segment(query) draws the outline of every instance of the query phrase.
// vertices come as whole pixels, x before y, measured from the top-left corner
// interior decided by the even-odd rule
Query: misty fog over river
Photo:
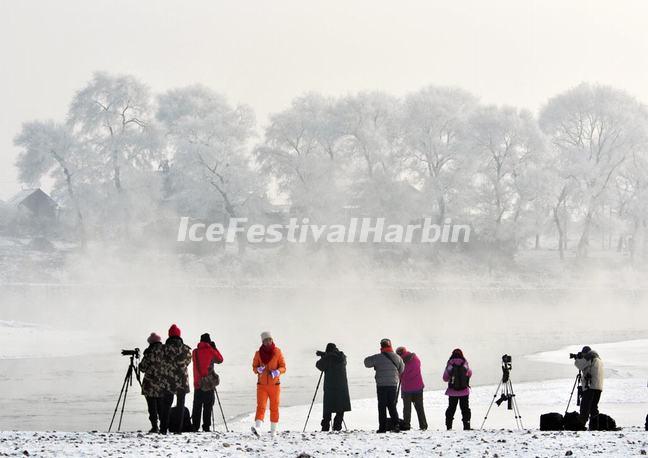
[[[146,347],[146,338],[152,330],[164,336],[171,322],[181,327],[185,342],[194,348],[202,332],[209,332],[226,359],[217,369],[222,378],[219,393],[227,417],[231,418],[252,411],[255,405],[255,379],[251,370],[252,357],[259,344],[260,331],[271,330],[287,361],[287,375],[282,381],[282,405],[309,404],[320,372],[315,369],[315,351],[324,348],[327,342],[335,342],[347,354],[351,398],[374,397],[373,371],[363,368],[363,357],[377,352],[379,339],[389,336],[397,346],[403,345],[420,355],[427,389],[442,388],[441,373],[451,349],[461,346],[474,369],[473,386],[498,383],[501,354],[513,354],[513,382],[573,376],[572,367],[531,361],[523,356],[572,344],[587,344],[648,337],[645,316],[646,291],[641,289],[536,288],[465,285],[456,287],[400,286],[385,282],[329,282],[323,279],[309,286],[264,285],[250,286],[176,285],[157,281],[145,286],[134,284],[42,284],[1,286],[3,347],[0,351],[0,389],[3,394],[0,429],[39,430],[107,430],[129,360],[119,354],[121,349]],[[123,430],[147,428],[146,404],[136,385],[128,395]]]

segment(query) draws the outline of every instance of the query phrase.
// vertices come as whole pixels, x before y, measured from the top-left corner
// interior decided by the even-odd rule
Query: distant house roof
[[[42,215],[52,216],[58,207],[58,204],[46,193],[39,188],[33,189],[23,189],[6,202],[11,207],[24,207],[31,211],[35,215],[41,216]]]

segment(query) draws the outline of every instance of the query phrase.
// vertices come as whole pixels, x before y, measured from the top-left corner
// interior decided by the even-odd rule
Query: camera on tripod
[[[502,364],[503,380],[504,382],[508,381],[510,374],[511,369],[512,371],[512,358],[510,355],[504,354],[502,357]]]
[[[139,385],[141,385],[139,366],[140,351],[139,347],[134,349],[121,349],[121,355],[130,357],[129,364],[119,395],[115,409],[108,430],[110,433],[117,413],[121,403],[121,409],[117,431],[120,431],[122,423],[126,400],[129,388],[133,383],[133,374]]]
[[[134,356],[136,360],[140,358],[140,349],[138,348],[136,348],[132,350],[126,350],[122,349],[121,351],[121,355],[126,356]]]
[[[508,410],[513,410],[516,425],[519,429],[523,428],[522,420],[511,380],[510,379],[510,372],[512,369],[512,358],[509,354],[504,354],[501,359],[502,378],[496,389],[495,393],[484,418],[480,429],[482,430],[487,419],[493,404],[499,406],[506,401]],[[497,396],[499,392],[500,394],[499,399]]]

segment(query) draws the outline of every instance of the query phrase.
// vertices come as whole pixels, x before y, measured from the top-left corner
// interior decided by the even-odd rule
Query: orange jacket
[[[257,385],[280,385],[280,375],[273,379],[270,372],[274,370],[279,370],[280,374],[284,374],[286,371],[286,367],[283,355],[281,351],[278,347],[275,347],[275,351],[271,360],[265,366],[265,370],[259,375],[256,369],[264,365],[260,358],[259,351],[256,351],[253,359],[252,368],[253,372],[257,375],[258,379]]]

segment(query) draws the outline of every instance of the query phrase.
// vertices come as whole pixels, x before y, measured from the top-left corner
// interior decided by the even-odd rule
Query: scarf
[[[267,347],[268,346],[262,345],[259,349],[259,353],[261,361],[265,364],[268,364],[273,357],[275,353],[275,346],[274,341],[271,346]]]
[[[381,352],[393,352],[393,350],[391,346],[389,347],[381,348]]]

